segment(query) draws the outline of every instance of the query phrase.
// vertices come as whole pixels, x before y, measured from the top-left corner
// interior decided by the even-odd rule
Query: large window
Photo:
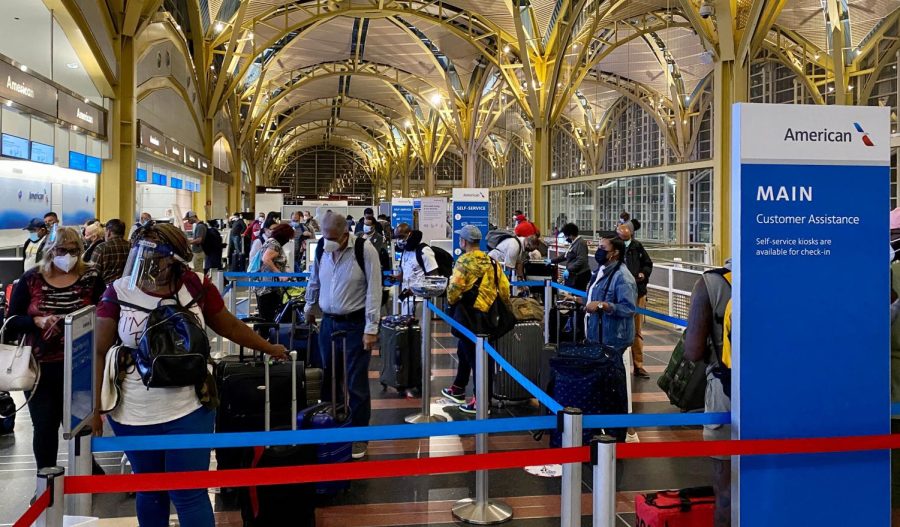
[[[570,222],[575,223],[586,236],[591,238],[594,227],[594,195],[593,188],[597,183],[573,183],[550,186],[550,224],[551,228],[561,229],[563,225]]]
[[[664,165],[675,158],[668,146],[665,134],[656,120],[635,103],[623,98],[618,101],[613,109],[613,121],[608,127],[608,132],[605,157],[605,172],[612,172],[630,169]]]
[[[531,189],[515,189],[506,192],[506,216],[509,218],[502,218],[500,224],[504,225],[509,224],[514,210],[522,210],[527,217],[531,218]]]
[[[694,171],[689,174],[690,203],[689,238],[689,243],[712,243],[713,216],[712,177],[712,170],[707,169]]]
[[[622,211],[627,211],[642,224],[636,236],[643,240],[669,243],[676,241],[677,232],[676,225],[676,180],[674,175],[666,174],[620,178],[591,182],[596,188],[597,230],[613,230]]]
[[[489,198],[490,205],[489,210],[489,223],[496,226],[502,224],[499,215],[501,203],[505,200],[506,191],[489,191]]]
[[[532,165],[522,149],[523,145],[517,139],[510,147],[507,155],[506,172],[507,185],[527,184],[532,182]]]
[[[749,98],[752,103],[803,104],[812,102],[810,94],[803,82],[799,79],[792,69],[779,62],[772,60],[763,60],[752,63],[750,71],[750,89]]]
[[[553,139],[551,151],[551,170],[550,179],[561,179],[574,177],[585,175],[586,170],[586,166],[583,160],[583,154],[577,143],[576,139],[566,130],[561,127],[555,127],[553,130]]]

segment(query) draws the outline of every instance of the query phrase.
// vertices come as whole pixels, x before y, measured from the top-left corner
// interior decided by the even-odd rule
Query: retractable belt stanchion
[[[464,522],[479,525],[486,525],[502,523],[512,518],[512,508],[501,501],[489,500],[488,495],[488,473],[484,470],[477,470],[475,475],[476,497],[464,499],[455,503],[452,509],[452,513],[455,518]],[[490,404],[490,397],[488,393],[488,362],[484,336],[478,336],[476,340],[476,361],[475,370],[476,392],[476,417],[479,421],[488,419],[488,411]],[[483,433],[476,435],[476,454],[482,454],[487,453],[488,435]]]
[[[237,317],[237,292],[238,290],[237,281],[233,281],[231,287],[228,306],[227,306],[230,313],[236,317]],[[228,347],[228,355],[234,356],[233,355],[237,354],[237,347],[234,341],[229,340]]]
[[[224,275],[222,270],[212,269],[209,276],[211,282],[219,292],[224,292]],[[224,338],[215,333],[211,328],[207,327],[207,334],[211,342],[215,341],[216,343],[215,350],[221,353],[225,351],[225,347]]]
[[[562,464],[561,513],[561,527],[580,527],[582,516],[581,504],[582,464],[577,463]],[[578,447],[582,446],[583,436],[582,432],[583,426],[583,416],[581,410],[577,408],[567,407],[557,415],[562,422],[562,444],[564,448]]]
[[[550,326],[551,310],[553,295],[552,278],[548,278],[544,280],[544,343],[546,344],[550,342]]]
[[[591,460],[593,468],[593,527],[616,527],[616,500],[615,496],[616,482],[616,445],[614,437],[603,435],[594,439],[591,443]]]
[[[91,475],[93,471],[93,460],[91,444],[92,436],[92,429],[88,425],[79,431],[75,437],[68,438],[68,447],[69,470],[71,475]],[[76,516],[90,516],[92,507],[92,494],[81,494],[70,496],[67,500],[65,514]]]
[[[37,496],[42,496],[47,489],[50,489],[50,502],[47,508],[38,518],[34,525],[37,527],[62,527],[64,523],[64,468],[56,466],[40,469],[37,474]]]
[[[405,422],[415,424],[419,423],[446,422],[445,416],[431,414],[431,362],[432,328],[433,324],[431,311],[429,307],[429,303],[426,298],[422,303],[422,318],[420,322],[422,331],[422,344],[421,348],[422,356],[422,384],[421,388],[422,408],[420,413],[410,415],[405,418]]]

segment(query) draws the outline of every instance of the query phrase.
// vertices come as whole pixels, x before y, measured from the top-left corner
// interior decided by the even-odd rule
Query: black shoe
[[[645,379],[649,379],[651,378],[647,371],[644,368],[640,367],[636,367],[634,370],[634,376],[638,378]]]

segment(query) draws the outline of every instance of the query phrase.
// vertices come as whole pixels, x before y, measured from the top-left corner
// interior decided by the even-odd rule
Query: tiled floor
[[[350,491],[317,510],[317,527],[361,527],[421,525],[455,525],[449,508],[454,501],[473,495],[474,474],[451,474],[438,476],[356,481]],[[618,507],[620,526],[630,526],[634,523],[633,500],[635,492],[707,484],[709,469],[707,461],[701,459],[660,460],[630,460],[620,467]],[[490,494],[505,501],[515,509],[512,525],[530,527],[558,526],[560,480],[537,477],[518,469],[490,472]],[[22,513],[34,490],[34,465],[30,450],[31,428],[27,409],[19,415],[15,435],[0,437],[0,525],[9,525]],[[666,363],[677,335],[663,328],[651,325],[645,332],[645,362],[652,379],[634,381],[634,412],[646,413],[675,411],[656,386],[656,380]],[[474,451],[474,438],[454,436],[416,440],[380,441],[370,443],[369,460],[454,455]],[[372,424],[395,424],[420,407],[420,401],[402,398],[392,390],[383,392],[378,380],[381,360],[376,352],[371,364],[370,383],[374,398]],[[432,387],[434,395],[451,382],[455,371],[455,341],[443,326],[437,323],[434,338]],[[105,527],[136,526],[133,498],[123,495],[95,496],[94,514],[104,519],[98,524]],[[488,443],[493,451],[530,449],[546,445],[546,437],[539,444],[527,433],[493,435]],[[701,438],[699,429],[640,430],[641,441],[692,440]],[[240,526],[241,522],[236,507],[225,505],[219,494],[210,493],[217,510],[217,525]],[[431,411],[445,414],[452,420],[471,419],[441,397],[433,397]],[[531,415],[538,411],[533,405],[525,404],[493,409],[492,417]],[[583,525],[590,525],[591,495],[590,466],[584,465]],[[101,454],[97,459],[108,472],[118,473],[120,455]],[[65,467],[65,447],[61,443],[60,463]]]

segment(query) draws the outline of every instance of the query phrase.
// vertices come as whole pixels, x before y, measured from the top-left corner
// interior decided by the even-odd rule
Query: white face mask
[[[58,269],[64,273],[68,273],[75,265],[77,261],[77,257],[69,254],[66,254],[61,256],[57,256],[52,259],[53,263]]]
[[[368,233],[369,233],[372,231],[373,227],[370,225],[364,225],[363,228],[363,232]]]
[[[327,253],[332,253],[338,251],[340,248],[340,243],[336,241],[323,238],[322,242],[323,244],[323,251]]]

